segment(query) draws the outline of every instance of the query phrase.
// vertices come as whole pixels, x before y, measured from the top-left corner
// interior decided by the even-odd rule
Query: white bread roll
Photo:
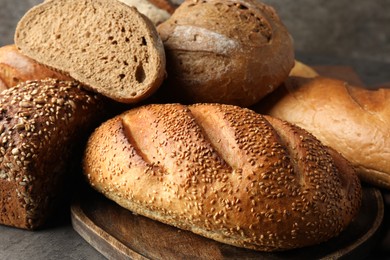
[[[139,12],[143,14],[150,19],[153,23],[153,24],[157,25],[165,21],[169,18],[176,8],[175,5],[168,0],[118,0],[128,5],[136,7]]]
[[[390,89],[383,88],[374,90],[350,85],[346,82],[334,79],[319,77],[311,79],[306,79],[298,77],[290,77],[283,86],[254,108],[258,112],[268,114],[293,123],[309,131],[326,145],[331,147],[339,152],[352,163],[361,178],[365,181],[380,187],[390,188]]]
[[[250,110],[228,105],[204,104],[185,106],[177,104],[145,106],[133,109],[106,122],[93,133],[88,142],[83,165],[85,176],[94,188],[122,206],[136,213],[201,235],[218,241],[240,247],[268,251],[284,250],[321,243],[337,235],[348,225],[359,209],[361,197],[360,183],[351,166],[337,153],[324,147],[318,140],[302,129],[274,118],[262,116]]]

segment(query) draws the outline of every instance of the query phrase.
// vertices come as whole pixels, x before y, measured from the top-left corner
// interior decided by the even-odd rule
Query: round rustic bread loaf
[[[180,102],[213,102],[247,106],[252,105],[279,86],[287,77],[294,64],[294,53],[292,39],[290,35],[273,8],[254,0],[211,0],[201,1],[187,0],[180,6],[168,20],[157,27],[164,44],[167,58],[167,68],[168,76],[164,91],[175,94]]]
[[[140,106],[108,121],[98,128],[89,139],[83,163],[84,172],[92,186],[109,198],[131,211],[221,242],[241,247],[267,251],[284,250],[321,243],[339,234],[351,221],[360,208],[361,192],[360,182],[349,163],[339,154],[324,146],[305,130],[272,117],[262,116],[250,110],[230,105],[212,104],[199,104],[186,107],[178,104]]]

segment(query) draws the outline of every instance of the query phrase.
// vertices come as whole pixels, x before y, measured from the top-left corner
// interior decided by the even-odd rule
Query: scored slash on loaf
[[[54,1],[48,1],[34,7],[27,12],[18,23],[15,34],[15,44],[22,53],[40,63],[68,74],[73,78],[82,83],[90,89],[117,101],[125,103],[135,103],[151,95],[161,84],[165,76],[165,56],[164,47],[153,23],[136,9],[116,0],[58,0]]]
[[[339,234],[351,221],[359,209],[361,197],[361,189],[359,180],[348,162],[336,152],[324,146],[305,130],[272,117],[262,116],[250,110],[228,105],[202,104],[187,106],[175,104],[145,106],[133,109],[105,122],[93,133],[88,142],[83,161],[83,170],[89,182],[94,188],[122,206],[134,212],[224,243],[252,249],[269,251],[284,250],[321,243]]]

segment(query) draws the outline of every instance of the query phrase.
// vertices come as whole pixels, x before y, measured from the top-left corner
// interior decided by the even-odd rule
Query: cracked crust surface
[[[371,90],[350,85],[344,81],[320,77],[309,79],[293,77],[286,81],[285,85],[272,94],[265,102],[257,106],[256,111],[269,114],[295,124],[309,131],[326,145],[331,147],[339,152],[352,163],[363,180],[378,186],[390,188],[390,109],[389,105],[390,99],[390,89],[383,89]]]

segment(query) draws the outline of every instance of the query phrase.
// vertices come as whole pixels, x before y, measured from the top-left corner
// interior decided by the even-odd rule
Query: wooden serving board
[[[367,256],[371,249],[376,243],[384,214],[384,206],[381,194],[376,188],[363,188],[363,200],[361,210],[357,217],[341,235],[325,243],[316,246],[276,253],[268,253],[249,250],[223,244],[171,226],[163,224],[133,213],[121,207],[90,188],[86,187],[81,197],[73,203],[71,210],[72,224],[74,229],[92,246],[109,259],[318,259],[322,258],[335,259],[342,257],[353,259],[361,259]]]
[[[377,240],[384,214],[384,205],[380,191],[374,188],[365,187],[363,191],[363,198],[361,210],[357,217],[341,235],[321,245],[278,253],[267,253],[243,249],[223,244],[152,220],[132,213],[94,191],[86,186],[71,206],[71,215],[73,228],[92,246],[109,259],[238,259],[310,259],[347,257],[353,259],[363,258],[370,250]],[[354,85],[363,85],[359,77],[350,67],[340,66],[320,66],[314,67],[320,75],[342,79]]]

